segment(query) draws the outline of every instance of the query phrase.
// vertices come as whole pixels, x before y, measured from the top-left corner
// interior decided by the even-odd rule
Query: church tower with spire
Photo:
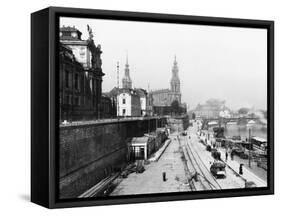
[[[172,101],[177,100],[180,104],[181,102],[181,96],[180,85],[180,81],[178,73],[179,71],[176,56],[175,56],[173,65],[172,70],[172,77],[170,82],[171,88],[171,93]]]
[[[130,73],[128,61],[128,54],[126,57],[125,72],[124,76],[122,80],[122,87],[127,89],[131,89],[132,87],[132,81],[130,77]]]

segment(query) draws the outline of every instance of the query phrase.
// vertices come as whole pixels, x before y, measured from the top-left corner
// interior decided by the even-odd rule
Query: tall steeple
[[[128,53],[126,56],[125,72],[124,76],[122,80],[122,87],[125,88],[130,88],[131,90],[132,86],[132,81],[130,77],[130,73],[128,61]]]
[[[171,91],[173,92],[180,93],[180,80],[178,74],[178,70],[179,72],[178,68],[176,56],[175,55],[172,71],[172,77],[170,83],[171,87]]]

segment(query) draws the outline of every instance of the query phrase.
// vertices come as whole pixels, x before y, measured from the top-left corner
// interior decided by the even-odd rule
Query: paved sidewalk
[[[262,179],[256,175],[250,170],[244,166],[243,167],[243,175],[241,175],[242,177],[248,181],[253,181],[257,186],[258,187],[265,187],[267,186],[267,182]],[[229,166],[235,171],[238,173],[239,173],[239,169],[240,163],[234,160],[231,160],[230,155],[229,153],[228,159],[226,163]],[[224,162],[225,160],[225,149],[222,149],[222,148],[218,150],[221,152],[221,157]]]
[[[171,142],[157,162],[152,162],[145,166],[145,171],[139,174],[135,173],[130,174],[126,179],[122,179],[120,183],[110,195],[110,196],[119,195],[140,194],[172,192],[189,191],[190,189],[187,183],[187,177],[185,171],[183,162],[181,158],[181,153],[179,150],[179,144],[177,140],[175,135],[170,135]],[[162,178],[162,172],[166,172],[167,181],[164,182]]]

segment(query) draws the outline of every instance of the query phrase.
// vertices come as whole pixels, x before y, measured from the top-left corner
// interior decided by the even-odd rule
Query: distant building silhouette
[[[198,104],[194,111],[196,117],[209,118],[215,118],[219,117],[221,112],[228,110],[230,109],[225,106],[225,102],[224,100],[214,99],[209,99],[203,104]]]

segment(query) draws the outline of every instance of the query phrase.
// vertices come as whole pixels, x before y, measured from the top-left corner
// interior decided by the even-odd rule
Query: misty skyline
[[[151,90],[170,88],[170,80],[172,76],[172,68],[175,54],[177,58],[181,83],[182,102],[187,103],[192,109],[199,103],[203,103],[210,98],[216,98],[226,100],[226,105],[234,110],[243,107],[254,107],[258,109],[266,109],[267,101],[266,95],[267,91],[267,31],[263,29],[239,28],[207,26],[157,23],[121,21],[74,18],[61,18],[60,26],[74,26],[82,32],[82,39],[88,39],[87,24],[93,29],[95,44],[101,44],[102,54],[102,67],[105,74],[103,78],[103,92],[107,92],[117,85],[116,65],[118,60],[120,67],[119,79],[120,87],[126,61],[126,56],[128,52],[128,62],[130,66],[130,74],[134,87],[148,89],[148,85]]]

